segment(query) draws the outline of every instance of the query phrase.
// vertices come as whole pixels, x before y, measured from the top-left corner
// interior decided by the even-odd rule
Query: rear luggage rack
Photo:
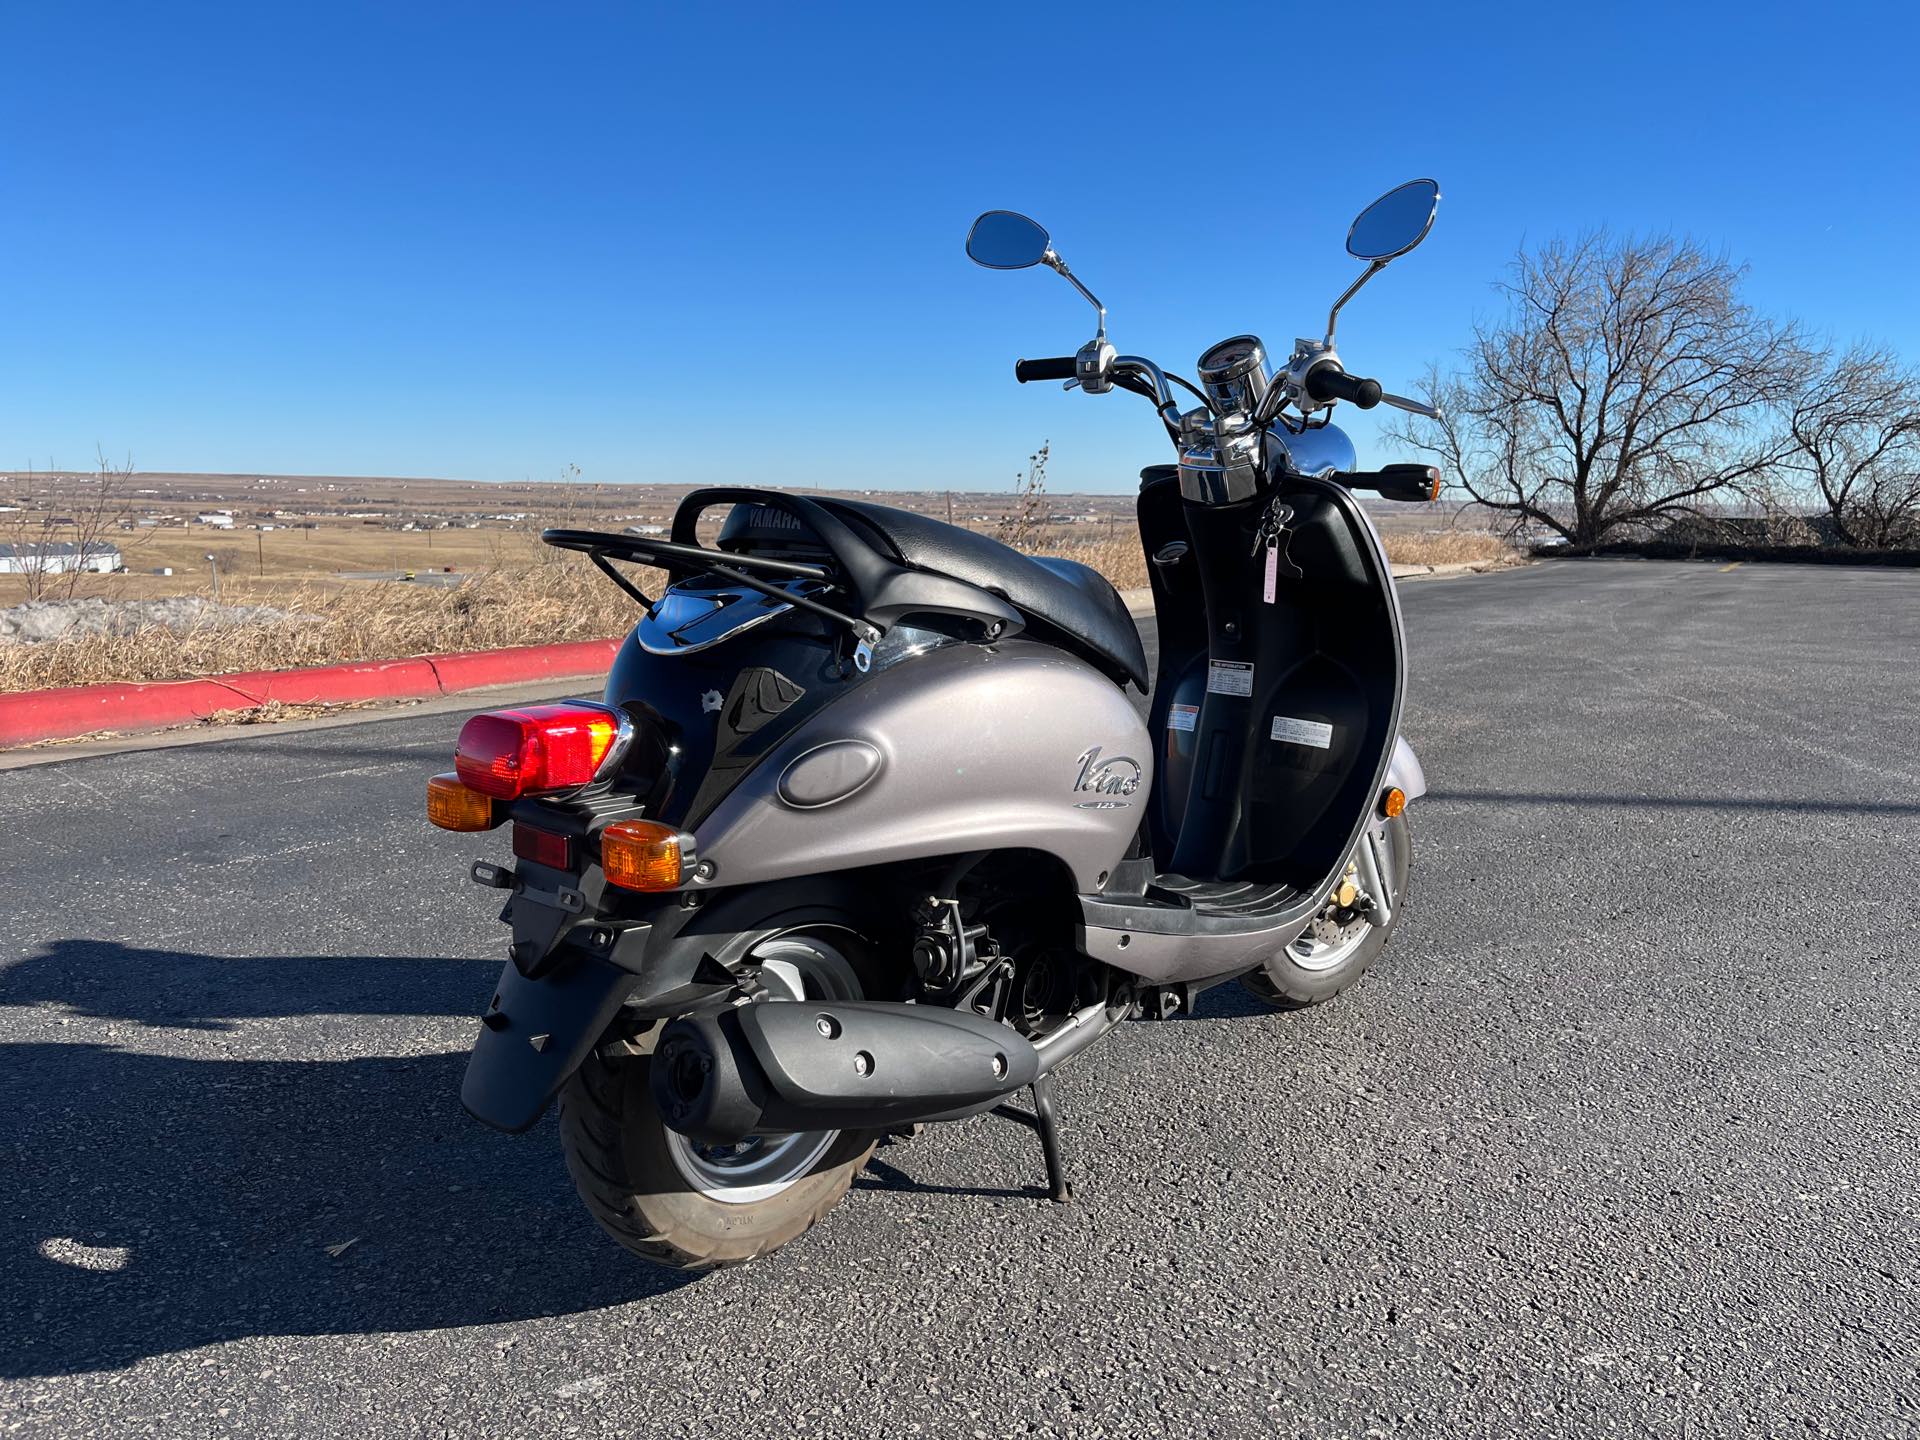
[[[610,564],[607,556],[666,568],[671,573],[711,573],[851,629],[861,646],[856,662],[863,671],[872,646],[882,638],[883,628],[753,574],[749,570],[760,570],[791,579],[810,579],[834,584],[834,572],[827,567],[748,554],[738,554],[641,536],[568,529],[544,529],[542,541],[557,548],[583,553],[624,592],[650,610],[655,602]]]
[[[609,563],[609,557],[665,568],[671,581],[698,574],[713,574],[850,629],[858,642],[854,664],[864,672],[871,664],[871,652],[889,628],[908,615],[943,615],[964,618],[985,639],[999,639],[1025,628],[1020,613],[1000,597],[949,576],[910,568],[884,555],[829,510],[806,497],[768,490],[723,487],[692,491],[676,509],[670,539],[587,530],[547,529],[541,540],[557,548],[583,553],[631,598],[651,610],[655,602]],[[696,543],[698,521],[707,509],[720,504],[751,504],[783,512],[817,539],[832,559],[829,565],[709,548]],[[853,600],[851,607],[841,609],[783,586],[768,577],[821,581]]]

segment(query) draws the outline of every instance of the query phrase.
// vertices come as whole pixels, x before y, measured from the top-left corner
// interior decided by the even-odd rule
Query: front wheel
[[[653,1101],[649,1066],[658,1024],[591,1053],[563,1090],[560,1113],[563,1149],[575,1187],[602,1228],[625,1248],[654,1264],[695,1271],[746,1262],[773,1251],[805,1232],[843,1197],[878,1140],[874,1131],[825,1131],[749,1138],[735,1145],[708,1146],[666,1128]],[[854,961],[858,942],[848,932],[824,929],[784,934],[756,946],[749,960],[774,998],[763,1003],[808,999],[858,1000],[863,994]]]
[[[1244,989],[1277,1009],[1301,1008],[1330,1000],[1355,984],[1380,955],[1399,922],[1407,900],[1411,850],[1405,813],[1388,820],[1384,827],[1385,857],[1392,897],[1391,915],[1386,926],[1376,926],[1360,914],[1343,920],[1337,892],[1302,935],[1242,979]]]

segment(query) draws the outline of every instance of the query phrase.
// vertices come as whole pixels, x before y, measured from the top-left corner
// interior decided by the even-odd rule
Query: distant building
[[[233,515],[227,512],[207,512],[196,515],[196,523],[219,529],[232,529],[235,523]]]
[[[83,570],[98,573],[110,573],[123,567],[121,552],[114,546],[96,543],[83,548],[68,542],[44,542],[24,545],[0,544],[0,574],[61,573]]]

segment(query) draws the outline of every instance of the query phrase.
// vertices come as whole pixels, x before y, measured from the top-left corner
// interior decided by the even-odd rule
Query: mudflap
[[[462,1104],[475,1119],[512,1134],[530,1129],[602,1035],[640,979],[638,975],[594,957],[580,956],[551,974],[531,981],[508,962],[482,1021],[482,1029],[469,1062],[461,1093]]]

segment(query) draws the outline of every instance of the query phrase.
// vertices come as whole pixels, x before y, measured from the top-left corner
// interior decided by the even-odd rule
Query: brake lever
[[[1381,401],[1404,411],[1428,418],[1437,420],[1442,418],[1440,411],[1432,406],[1401,396],[1387,392],[1382,392]]]
[[[1070,392],[1081,387],[1081,383],[1079,379],[1075,378],[1066,380],[1063,384],[1063,391]]]

